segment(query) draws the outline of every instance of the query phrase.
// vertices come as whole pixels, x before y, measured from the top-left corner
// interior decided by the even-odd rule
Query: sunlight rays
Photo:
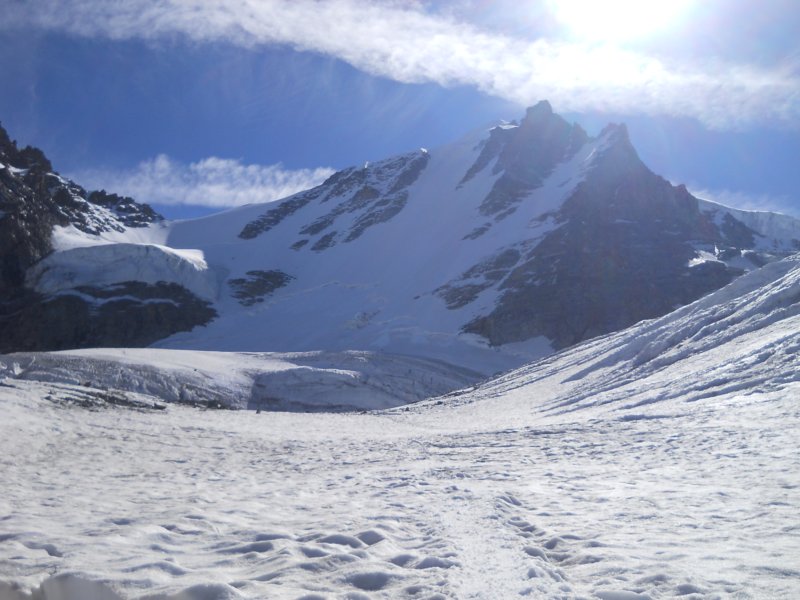
[[[595,0],[552,0],[551,4],[556,17],[571,33],[578,40],[617,43],[644,38],[668,27],[686,12],[691,0],[606,0],[602,2]]]

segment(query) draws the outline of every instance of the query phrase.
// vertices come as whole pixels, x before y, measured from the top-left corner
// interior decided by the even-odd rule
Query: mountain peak
[[[16,150],[15,146],[8,135],[7,131],[4,128],[0,122],[0,153],[7,152],[9,148],[13,147],[15,151]]]
[[[609,161],[612,161],[618,167],[627,165],[625,168],[635,165],[642,168],[646,168],[641,162],[637,152],[630,139],[627,127],[624,123],[610,123],[604,127],[599,136],[599,139],[603,140],[607,149],[603,154],[605,166],[609,167]]]
[[[549,116],[554,114],[551,104],[546,100],[542,100],[533,106],[527,108],[526,113],[526,119],[538,117],[543,116]]]
[[[624,123],[610,123],[604,127],[600,134],[601,137],[607,136],[610,140],[617,141],[622,141],[630,143],[629,134],[627,127]]]
[[[595,138],[557,114],[545,100],[528,109],[520,125],[504,124],[426,154],[417,151],[341,170],[316,187],[274,203],[246,207],[202,219],[131,230],[158,220],[151,211],[111,192],[87,192],[64,177],[25,169],[0,169],[0,323],[0,351],[82,345],[124,345],[126,340],[192,348],[265,351],[373,349],[438,358],[485,374],[519,365],[523,357],[535,356],[663,314],[731,281],[735,276],[778,255],[772,240],[778,238],[779,252],[796,250],[800,226],[781,226],[781,234],[764,218],[741,220],[736,213],[710,207],[700,210],[696,199],[649,170],[637,157],[624,125],[610,124]]]
[[[7,131],[0,125],[0,161],[6,162],[15,167],[25,169],[33,169],[43,173],[49,172],[53,170],[50,162],[45,155],[40,149],[30,146],[19,149],[16,142],[10,138]]]
[[[522,131],[537,131],[554,126],[568,126],[568,123],[560,116],[554,113],[549,102],[544,99],[535,105],[527,108],[526,113],[520,124]]]

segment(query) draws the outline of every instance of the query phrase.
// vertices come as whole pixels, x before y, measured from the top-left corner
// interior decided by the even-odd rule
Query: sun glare
[[[691,0],[551,0],[554,12],[557,18],[576,38],[595,41],[620,42],[644,38],[668,27],[684,12]]]

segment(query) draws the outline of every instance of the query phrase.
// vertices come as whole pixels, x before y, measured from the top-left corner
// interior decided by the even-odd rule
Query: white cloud
[[[734,127],[753,122],[779,122],[800,125],[800,79],[793,64],[768,70],[733,64],[670,65],[658,59],[607,45],[567,43],[543,39],[527,40],[487,30],[444,13],[428,14],[420,2],[345,0],[122,0],[41,0],[12,4],[3,17],[4,27],[31,26],[89,36],[104,36],[114,39],[159,39],[179,35],[198,42],[224,41],[246,47],[279,44],[336,57],[366,72],[404,82],[433,82],[443,85],[472,85],[487,93],[527,105],[547,97],[561,111],[601,110],[691,116],[715,127]]]
[[[729,207],[743,210],[776,212],[800,218],[800,212],[797,207],[797,202],[786,196],[780,196],[727,190],[693,189],[688,189],[695,197],[711,201]]]
[[[334,173],[334,169],[326,168],[287,170],[281,164],[267,165],[246,165],[237,160],[212,157],[188,164],[177,162],[162,154],[142,162],[131,170],[89,170],[72,174],[72,178],[88,189],[105,189],[111,192],[130,196],[139,201],[152,204],[171,205],[191,205],[213,207],[228,207],[276,200],[315,186]]]

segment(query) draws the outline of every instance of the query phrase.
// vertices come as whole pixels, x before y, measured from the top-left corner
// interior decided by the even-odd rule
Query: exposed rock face
[[[0,298],[5,297],[19,289],[24,283],[26,269],[52,251],[50,236],[53,226],[58,223],[58,216],[49,211],[46,200],[40,190],[32,189],[7,169],[0,169]]]
[[[526,116],[518,128],[512,129],[495,128],[476,162],[461,181],[466,182],[496,158],[493,170],[495,174],[502,173],[480,207],[481,214],[500,220],[514,213],[517,206],[530,191],[540,186],[558,163],[571,158],[590,139],[579,125],[570,125],[562,118],[553,114],[550,103],[543,101],[527,110]]]
[[[82,187],[53,173],[51,163],[40,150],[29,146],[19,150],[15,142],[10,140],[6,131],[0,126],[0,299],[13,293],[23,284],[26,269],[52,252],[51,235],[54,226],[71,224],[81,231],[92,234],[131,227],[143,226],[163,218],[145,204],[137,204],[131,199],[101,192],[87,193]],[[93,210],[93,206],[102,206],[109,210],[101,211]]]
[[[0,342],[0,353],[16,351],[58,350],[89,347],[133,347],[146,346],[173,333],[190,330],[196,325],[207,322],[217,314],[208,302],[202,301],[181,286],[171,283],[148,284],[140,282],[129,282],[125,284],[103,288],[81,287],[71,292],[48,297],[26,290],[0,305],[0,328],[3,332]]]
[[[138,203],[133,199],[129,197],[125,197],[112,193],[108,193],[104,190],[90,192],[87,198],[89,202],[99,206],[102,206],[112,211],[120,222],[127,227],[143,227],[155,222],[164,219],[149,206],[150,205]]]
[[[20,150],[0,126],[0,332],[0,352],[19,350],[47,350],[96,346],[139,346],[208,321],[217,313],[209,305],[178,285],[165,283],[153,285],[137,282],[105,288],[78,288],[50,296],[24,288],[27,269],[53,253],[52,236],[53,227],[71,225],[85,234],[96,235],[106,232],[124,232],[126,228],[143,227],[163,219],[150,206],[103,191],[88,193],[80,186],[54,172],[49,161],[39,149],[27,147]]]
[[[233,296],[238,299],[243,306],[250,306],[264,301],[264,298],[276,290],[288,284],[294,277],[278,270],[252,270],[247,272],[247,277],[230,279],[228,283],[234,291]]]
[[[404,155],[359,168],[353,167],[337,172],[316,188],[296,195],[278,204],[244,227],[238,236],[243,239],[251,239],[266,233],[286,219],[314,202],[322,205],[335,197],[338,201],[322,214],[300,228],[299,233],[303,237],[292,244],[292,249],[299,250],[312,241],[311,250],[321,252],[341,242],[352,242],[362,236],[365,231],[378,224],[387,222],[403,210],[408,200],[408,189],[417,179],[428,163],[429,157],[426,151]],[[339,222],[347,222],[341,229],[334,226]]]
[[[11,141],[4,129],[0,126],[0,173],[4,186],[0,200],[7,217],[3,221],[14,220],[15,215],[25,213],[29,222],[34,219],[48,221],[52,224],[64,225],[71,224],[85,233],[94,234],[110,231],[120,231],[125,227],[142,227],[164,219],[147,204],[136,203],[133,199],[101,191],[89,193],[80,186],[54,172],[49,161],[39,149],[28,146],[19,151],[15,142]],[[98,206],[106,210],[96,210]]]
[[[741,273],[800,249],[800,221],[780,215],[742,212],[701,200],[651,172],[639,159],[623,126],[611,125],[594,138],[555,114],[546,101],[529,109],[519,123],[503,123],[430,152],[423,150],[339,171],[317,187],[264,206],[247,206],[210,218],[152,226],[161,217],[133,200],[102,191],[90,193],[56,174],[40,150],[18,148],[0,131],[0,327],[9,330],[1,350],[147,344],[202,323],[208,325],[159,343],[167,347],[278,351],[366,349],[425,356],[457,363],[487,374],[527,362],[548,352],[664,314],[730,282]],[[59,225],[72,225],[88,243],[53,248],[50,234]],[[132,226],[146,229],[127,235]]]
[[[504,273],[489,269],[486,282],[501,281],[499,302],[489,314],[476,318],[465,326],[465,331],[480,334],[497,345],[545,334],[557,349],[625,327],[643,319],[660,316],[730,282],[744,271],[721,262],[709,261],[690,266],[699,245],[716,249],[717,254],[741,255],[741,249],[753,247],[757,233],[727,214],[722,228],[699,210],[698,201],[681,186],[675,187],[643,166],[630,143],[624,126],[614,126],[607,130],[609,145],[593,165],[590,173],[555,214],[549,215],[559,226]],[[446,302],[454,295],[451,289],[444,294]]]
[[[247,224],[238,235],[242,239],[252,239],[260,235],[269,231],[274,227],[278,225],[285,219],[304,207],[310,202],[324,193],[326,185],[330,183],[337,174],[335,174],[325,182],[316,188],[303,193],[298,194],[287,200],[278,203],[275,207],[268,210],[257,219]]]
[[[508,248],[467,270],[458,281],[441,287],[435,291],[445,300],[449,309],[460,308],[474,301],[481,292],[490,288],[506,277],[510,269],[516,266],[520,259],[520,253],[518,249]]]
[[[292,294],[229,261],[224,268],[238,275],[230,285],[240,303],[250,307],[270,294],[272,300],[253,313],[270,332],[289,330],[282,325],[298,313],[290,307],[302,301],[304,311],[326,310],[310,319],[304,336],[299,323],[285,339],[292,348],[298,338],[335,345],[346,339],[355,348],[397,343],[402,352],[433,340],[431,344],[472,343],[475,333],[495,347],[544,337],[555,350],[666,313],[730,282],[735,277],[798,248],[786,233],[800,228],[800,224],[787,225],[771,245],[761,231],[776,231],[767,218],[747,220],[734,210],[709,205],[651,172],[639,159],[623,125],[610,125],[595,138],[555,114],[547,101],[529,108],[520,122],[500,124],[483,133],[431,152],[421,151],[339,171],[318,187],[270,205],[254,218],[251,212],[238,234],[263,260],[270,273],[292,272]],[[265,284],[265,294],[250,292]]]

